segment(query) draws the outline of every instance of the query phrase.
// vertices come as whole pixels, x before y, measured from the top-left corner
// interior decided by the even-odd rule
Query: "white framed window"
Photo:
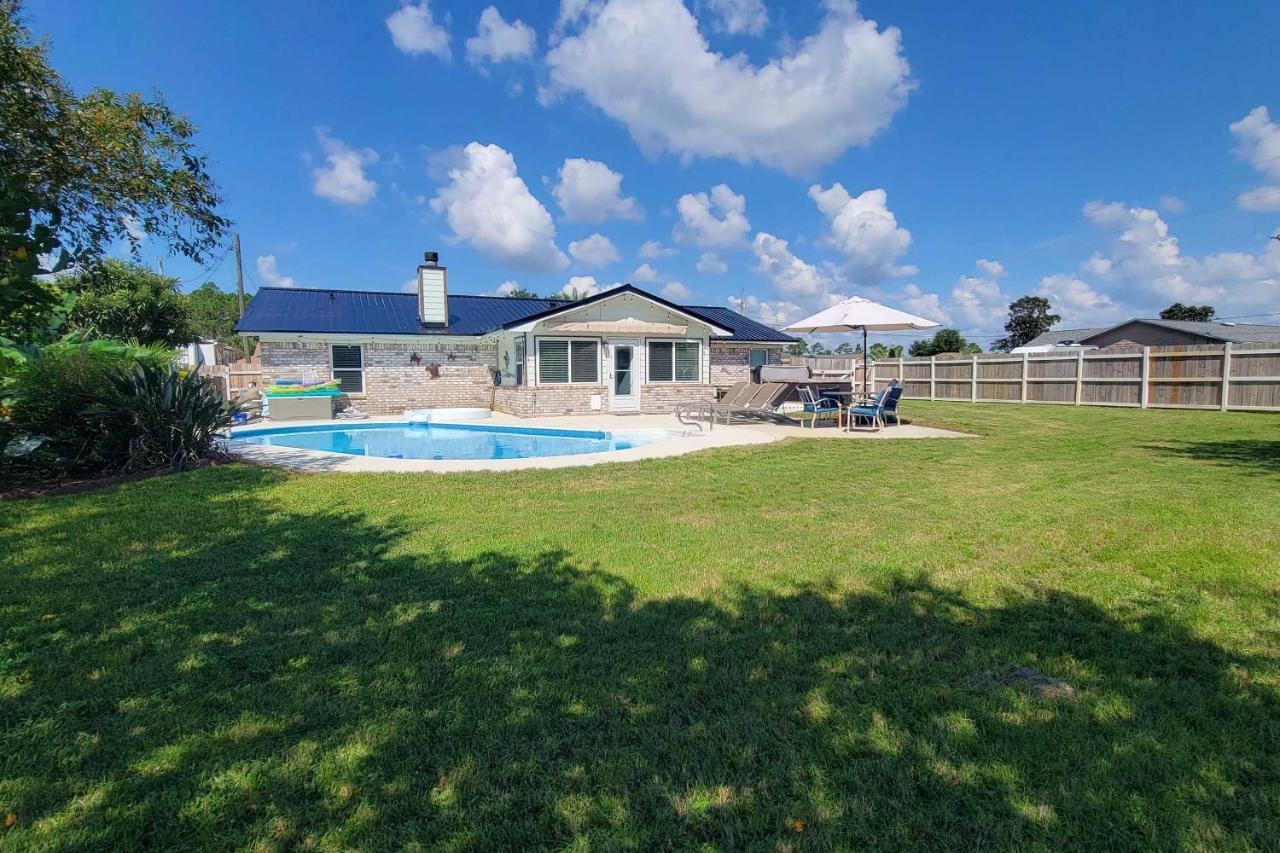
[[[354,394],[364,394],[363,373],[363,353],[361,345],[331,345],[331,356],[332,378],[340,382],[340,389],[343,393]]]
[[[699,382],[701,378],[701,345],[699,341],[648,341],[647,373],[648,381],[652,383],[667,382]]]
[[[751,348],[749,351],[749,367],[754,368],[768,364],[768,350],[763,348]]]
[[[599,384],[599,340],[539,339],[537,343],[538,384]]]

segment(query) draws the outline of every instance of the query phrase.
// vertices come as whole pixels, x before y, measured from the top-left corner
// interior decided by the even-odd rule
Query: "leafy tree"
[[[512,298],[527,298],[534,299],[539,297],[534,291],[524,288],[516,288],[502,295]]]
[[[1186,305],[1176,302],[1159,312],[1159,318],[1166,320],[1195,321],[1205,322],[1212,321],[1215,314],[1214,306],[1207,305]]]
[[[567,288],[547,295],[546,299],[551,300],[574,302],[586,298],[591,294],[581,291],[576,288]]]
[[[787,353],[794,356],[803,356],[807,355],[809,351],[807,342],[802,339],[797,339],[794,343],[787,345]]]
[[[0,337],[15,343],[30,343],[34,332],[47,324],[58,302],[57,295],[37,277],[62,270],[69,260],[53,232],[60,218],[56,210],[43,208],[34,194],[10,180],[0,177]],[[46,265],[42,263],[42,256],[54,256],[54,261]]]
[[[991,348],[996,351],[1008,351],[1023,345],[1049,330],[1062,319],[1060,315],[1050,313],[1050,304],[1047,298],[1036,296],[1023,296],[1009,304],[1009,318],[1004,327],[1009,336],[994,341]]]
[[[947,353],[979,353],[983,351],[980,345],[967,341],[958,330],[945,328],[938,331],[932,338],[914,341],[908,350],[911,357],[932,356]]]
[[[833,352],[837,355],[846,355],[854,353],[854,348],[847,342],[843,342],[836,346]],[[861,354],[861,344],[858,347],[858,353]]]
[[[69,317],[70,325],[97,337],[106,337],[174,347],[186,345],[196,340],[197,335],[190,318],[187,299],[177,292],[177,279],[160,275],[140,265],[113,259],[108,259],[57,279],[57,287],[78,297]]]
[[[235,325],[239,316],[238,298],[234,292],[224,291],[211,282],[207,282],[185,296],[188,316],[192,328],[197,337],[215,340],[225,345],[239,348],[248,353],[249,343],[235,333]],[[252,298],[246,293],[246,306]]]
[[[19,0],[0,0],[0,173],[8,192],[22,190],[36,198],[29,208],[32,222],[42,222],[71,254],[96,256],[119,239],[127,240],[136,252],[142,231],[201,265],[220,244],[230,223],[215,212],[222,199],[215,184],[205,171],[205,157],[194,147],[195,126],[158,97],[96,89],[80,97],[48,63],[47,44],[36,42],[21,20]]]
[[[880,360],[901,358],[904,350],[904,346],[896,344],[891,346],[887,346],[882,343],[876,343],[871,345],[870,350],[872,360]]]
[[[831,350],[827,347],[819,342],[815,342],[809,346],[808,355],[815,356],[826,356],[831,354]]]

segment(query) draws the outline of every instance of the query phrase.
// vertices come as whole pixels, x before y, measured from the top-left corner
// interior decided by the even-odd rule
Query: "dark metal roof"
[[[259,288],[236,327],[241,333],[305,333],[474,336],[496,331],[506,326],[547,315],[572,304],[588,303],[628,290],[733,332],[715,339],[727,341],[789,343],[796,339],[725,308],[710,306],[687,307],[674,304],[628,285],[624,288],[604,292],[577,303],[556,300],[458,295],[448,296],[448,326],[423,326],[418,319],[417,294],[298,288]]]
[[[447,327],[425,327],[419,321],[416,294],[367,291],[329,290],[298,288],[260,288],[251,300],[236,329],[247,334],[270,332],[413,335],[420,334],[479,335],[525,316],[545,311],[563,303],[550,300],[452,295],[448,298],[449,320]]]
[[[792,336],[744,316],[728,308],[716,306],[687,306],[686,311],[704,317],[716,325],[733,330],[733,335],[718,337],[715,340],[749,342],[764,342],[791,343],[798,340]]]

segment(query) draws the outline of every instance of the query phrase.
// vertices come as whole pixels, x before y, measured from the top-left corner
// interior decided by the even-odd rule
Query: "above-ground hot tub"
[[[492,417],[492,411],[487,408],[474,408],[458,407],[456,408],[437,408],[405,410],[404,417],[410,423],[452,422],[484,419]]]

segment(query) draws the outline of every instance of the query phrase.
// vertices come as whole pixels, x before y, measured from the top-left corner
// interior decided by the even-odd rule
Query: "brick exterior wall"
[[[749,381],[751,377],[749,361],[750,345],[721,343],[712,341],[710,345],[710,383],[718,388],[725,389],[739,382]],[[782,364],[783,348],[775,346],[766,348],[769,364]]]
[[[494,388],[493,408],[497,411],[520,417],[527,417],[592,414],[607,410],[607,388],[602,385],[574,385],[568,386],[517,387],[505,386]],[[601,399],[601,409],[591,410],[590,401],[591,395],[599,395]]]
[[[717,387],[707,384],[648,384],[641,386],[640,407],[642,413],[649,414],[668,413],[673,412],[676,406],[681,403],[703,400],[715,400]]]
[[[352,405],[371,414],[398,415],[407,409],[439,407],[492,407],[494,398],[493,372],[496,366],[496,351],[492,345],[437,343],[428,340],[421,343],[376,342],[363,344],[364,364],[364,394],[339,397],[338,406]],[[325,379],[331,377],[329,344],[324,342],[268,342],[260,343],[264,386],[280,378],[298,378],[310,375]],[[439,364],[439,377],[434,380],[426,366],[432,363]],[[420,362],[416,364],[409,360],[413,352],[418,354]]]

